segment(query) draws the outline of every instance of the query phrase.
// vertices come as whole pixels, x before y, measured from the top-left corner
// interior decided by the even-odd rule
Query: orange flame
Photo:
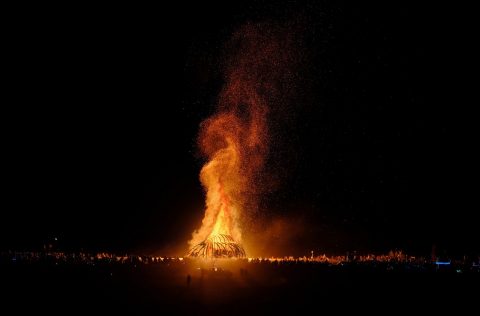
[[[202,226],[194,232],[189,244],[193,246],[214,235],[222,234],[229,235],[239,244],[242,240],[240,223],[247,207],[252,207],[258,190],[257,186],[268,150],[268,135],[267,116],[269,112],[269,104],[281,89],[276,85],[279,74],[283,74],[281,67],[283,57],[287,56],[285,50],[286,44],[258,25],[247,25],[234,34],[229,47],[235,50],[227,61],[227,66],[224,73],[225,83],[219,97],[216,114],[201,123],[198,141],[202,153],[208,160],[201,170],[200,175],[201,182],[206,191],[206,208]]]

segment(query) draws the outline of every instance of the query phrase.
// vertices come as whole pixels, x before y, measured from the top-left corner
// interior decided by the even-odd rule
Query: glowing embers
[[[192,257],[217,258],[244,258],[246,255],[244,250],[241,245],[235,242],[233,238],[229,235],[223,234],[215,234],[217,235],[212,235],[202,242],[193,247],[187,256]]]

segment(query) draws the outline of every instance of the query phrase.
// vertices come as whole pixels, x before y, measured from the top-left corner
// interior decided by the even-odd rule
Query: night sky
[[[478,252],[478,233],[466,183],[468,169],[456,117],[460,108],[453,100],[459,87],[455,33],[439,12],[430,8],[403,4],[367,5],[363,4],[286,2],[282,4],[243,1],[235,5],[179,3],[171,8],[35,8],[16,12],[7,29],[2,60],[4,71],[2,122],[2,203],[0,215],[0,249],[39,249],[56,236],[61,249],[77,249],[173,253],[184,246],[203,216],[203,191],[197,175],[204,162],[197,151],[196,140],[200,122],[211,114],[222,84],[220,64],[224,46],[233,32],[244,23],[267,22],[280,25],[292,20],[300,21],[303,47],[298,55],[301,59],[295,96],[284,120],[274,123],[279,132],[270,160],[278,170],[274,189],[262,199],[257,223],[267,230],[282,227],[274,242],[287,254],[308,254],[310,250],[337,254],[350,250],[384,252],[395,248],[428,255],[433,247],[452,254]]]

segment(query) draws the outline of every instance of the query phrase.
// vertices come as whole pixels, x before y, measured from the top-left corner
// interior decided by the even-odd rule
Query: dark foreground
[[[327,310],[341,312],[349,311],[373,314],[388,314],[397,312],[438,311],[453,307],[456,312],[475,308],[480,285],[480,273],[473,271],[458,271],[454,269],[437,270],[432,267],[423,267],[362,264],[356,263],[332,266],[326,264],[294,262],[285,263],[224,261],[220,260],[215,262],[177,261],[149,264],[115,263],[81,264],[46,262],[22,263],[2,263],[0,267],[1,311],[48,313],[68,315],[74,313],[96,314],[101,313],[109,314],[118,313],[161,315],[170,312],[174,314],[216,314],[222,312],[233,314],[270,314],[274,312],[297,314],[308,309],[318,314]]]

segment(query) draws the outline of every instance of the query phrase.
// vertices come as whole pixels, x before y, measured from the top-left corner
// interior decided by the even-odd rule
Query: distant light
[[[56,236],[54,239],[56,242],[58,240]]]
[[[436,261],[435,264],[440,265],[450,265],[450,261],[448,262],[446,262]]]

